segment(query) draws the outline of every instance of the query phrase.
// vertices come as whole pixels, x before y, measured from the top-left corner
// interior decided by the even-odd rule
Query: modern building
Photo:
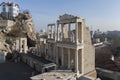
[[[0,5],[0,9],[1,17],[3,17],[5,19],[12,19],[17,16],[18,16],[19,12],[19,5],[11,2],[2,2]]]

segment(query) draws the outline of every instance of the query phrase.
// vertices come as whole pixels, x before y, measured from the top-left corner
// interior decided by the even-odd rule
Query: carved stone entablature
[[[65,20],[74,19],[80,18],[79,17],[67,14],[63,14],[65,15],[59,16],[60,21],[61,20]]]
[[[48,24],[48,26],[55,26],[55,23],[51,24]]]
[[[57,23],[60,24],[72,23],[76,23],[78,18],[79,19],[81,18],[79,17],[67,14],[63,14],[65,15],[59,16],[59,21],[58,19]]]

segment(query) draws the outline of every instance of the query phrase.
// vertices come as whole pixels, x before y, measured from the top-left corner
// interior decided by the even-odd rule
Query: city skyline
[[[32,15],[35,26],[36,31],[40,31],[42,29],[46,29],[47,24],[51,23],[55,23],[55,22],[60,14],[64,14],[66,13],[75,15],[80,16],[86,19],[87,26],[89,26],[89,28],[94,30],[99,29],[103,31],[110,30],[120,30],[120,22],[119,24],[120,18],[120,9],[119,11],[120,5],[119,6],[120,1],[118,0],[115,1],[111,0],[75,0],[77,1],[69,0],[55,0],[47,1],[49,0],[39,1],[34,1],[32,0],[28,2],[29,1],[17,0],[0,0],[2,4],[2,2],[9,2],[7,1],[18,3],[20,7],[20,10],[23,10],[28,9]]]

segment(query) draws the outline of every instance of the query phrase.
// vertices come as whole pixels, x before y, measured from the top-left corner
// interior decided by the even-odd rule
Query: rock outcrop
[[[31,13],[25,12],[21,13],[14,19],[12,20],[5,20],[4,18],[4,21],[1,17],[0,24],[0,33],[1,39],[4,39],[0,41],[2,43],[8,44],[9,45],[9,49],[10,50],[6,49],[8,53],[9,52],[13,49],[12,48],[13,44],[14,46],[14,42],[15,38],[20,37],[26,37],[28,41],[28,47],[30,47],[35,46],[36,40],[36,33],[34,27],[33,21],[32,20],[32,16],[29,14]],[[3,47],[5,48],[4,46],[0,46]],[[0,51],[2,49],[1,47]],[[8,49],[8,46],[7,47]]]

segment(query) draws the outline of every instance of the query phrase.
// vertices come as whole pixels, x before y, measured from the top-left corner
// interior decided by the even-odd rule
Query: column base
[[[77,78],[80,74],[79,71],[75,71],[76,73]]]

